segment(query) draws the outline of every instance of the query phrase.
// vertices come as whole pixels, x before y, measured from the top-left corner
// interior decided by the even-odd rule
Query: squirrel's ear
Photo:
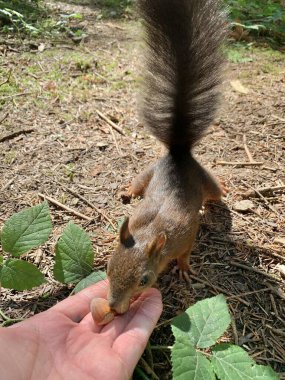
[[[121,244],[122,244],[128,248],[133,246],[134,244],[134,240],[129,230],[129,217],[126,217],[120,229],[120,240]]]
[[[159,234],[148,244],[147,249],[147,253],[150,257],[157,256],[158,256],[164,247],[166,242],[167,238],[166,234],[163,232]]]

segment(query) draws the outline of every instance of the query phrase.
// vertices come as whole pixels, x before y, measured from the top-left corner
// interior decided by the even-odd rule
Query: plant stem
[[[18,318],[14,319],[9,317],[0,309],[0,315],[3,320],[4,320],[1,325],[1,327],[3,327],[8,326],[13,324],[24,320],[24,318]]]
[[[150,379],[138,365],[135,369],[135,373],[136,373],[144,380],[150,380]]]
[[[151,346],[151,349],[154,350],[172,350],[173,346]]]

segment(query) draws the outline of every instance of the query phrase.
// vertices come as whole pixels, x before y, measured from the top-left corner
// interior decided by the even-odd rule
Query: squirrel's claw
[[[227,195],[230,191],[230,190],[226,185],[225,181],[220,179],[219,181],[222,194],[223,197],[227,196]]]
[[[195,275],[196,273],[191,267],[188,263],[185,262],[184,261],[182,265],[180,261],[172,270],[172,273],[174,273],[178,272],[179,278],[180,280],[184,280],[183,279],[190,285],[192,282],[189,272]]]

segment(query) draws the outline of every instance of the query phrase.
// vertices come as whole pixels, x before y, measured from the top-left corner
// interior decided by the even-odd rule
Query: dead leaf
[[[248,89],[242,85],[242,83],[238,80],[232,80],[234,81],[230,81],[230,83],[233,89],[236,91],[240,93],[247,94],[249,93],[249,89]]]
[[[93,169],[90,171],[90,175],[94,177],[98,175],[102,172],[103,168],[102,165],[95,165]]]

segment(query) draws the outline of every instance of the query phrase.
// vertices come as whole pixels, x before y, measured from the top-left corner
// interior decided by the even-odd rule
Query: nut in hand
[[[109,305],[107,300],[102,298],[93,298],[91,302],[90,308],[93,319],[97,325],[103,325],[107,324],[113,320],[115,316],[114,312],[110,309]]]

